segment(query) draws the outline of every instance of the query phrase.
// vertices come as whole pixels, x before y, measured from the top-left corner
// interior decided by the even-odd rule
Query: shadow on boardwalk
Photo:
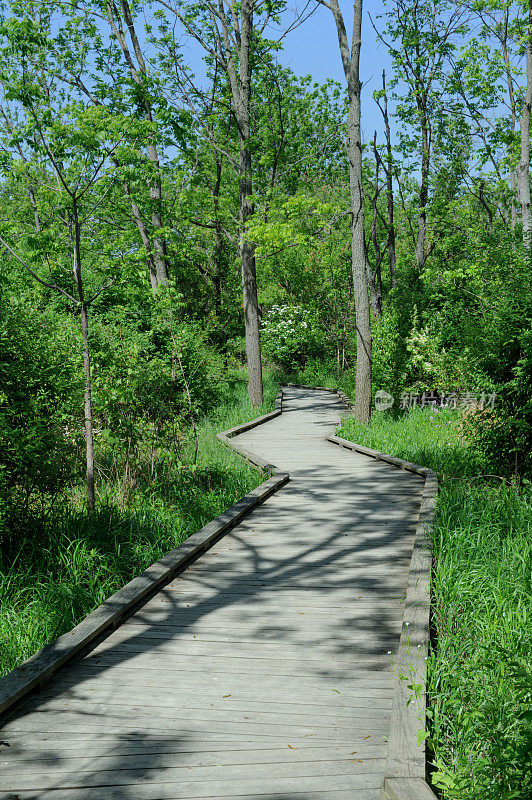
[[[288,800],[338,800],[377,797],[391,700],[389,651],[397,649],[401,621],[401,608],[418,500],[413,477],[372,463],[368,476],[359,470],[350,482],[345,480],[347,467],[332,475],[329,459],[298,469],[295,479],[166,586],[156,592],[115,631],[108,634],[56,675],[50,684],[18,705],[6,718],[0,736],[0,798],[72,800],[156,800],[209,797]],[[304,410],[320,418],[314,424],[331,429],[330,411],[312,402]],[[355,465],[344,452],[345,463]]]

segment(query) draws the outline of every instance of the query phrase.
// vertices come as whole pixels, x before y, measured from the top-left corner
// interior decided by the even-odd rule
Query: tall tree
[[[525,44],[526,52],[526,89],[519,123],[520,127],[520,152],[519,175],[519,193],[523,230],[523,241],[528,257],[530,257],[532,242],[532,225],[530,179],[530,123],[532,99],[532,0],[528,0],[527,7],[528,12],[527,18]]]
[[[3,61],[1,70],[2,96],[0,110],[4,125],[0,132],[3,152],[2,168],[7,181],[15,176],[26,193],[31,211],[16,221],[4,221],[0,231],[0,244],[35,280],[69,300],[80,319],[84,370],[84,420],[86,451],[86,489],[88,510],[95,508],[95,496],[91,362],[89,328],[89,307],[113,281],[97,264],[87,289],[87,240],[92,240],[100,262],[104,245],[95,232],[97,212],[113,189],[117,178],[113,173],[113,157],[125,142],[132,148],[138,146],[140,129],[134,120],[109,114],[104,108],[86,107],[57,89],[57,83],[49,80],[44,67],[48,54],[48,39],[40,26],[27,17],[20,21],[9,17],[0,28]],[[71,280],[64,280],[69,271]],[[41,63],[43,69],[35,69]]]
[[[177,19],[184,29],[202,48],[216,71],[221,71],[229,88],[230,107],[238,130],[238,159],[235,166],[239,182],[239,230],[238,245],[241,268],[249,399],[252,405],[261,405],[263,396],[261,354],[260,347],[260,311],[258,301],[254,244],[248,238],[246,230],[254,211],[253,198],[252,131],[252,71],[257,58],[256,49],[261,35],[255,24],[255,14],[262,13],[261,26],[262,30],[272,14],[260,0],[244,0],[240,2],[225,0],[216,3],[211,0],[199,0],[187,3],[157,0],[174,19],[170,22],[169,31],[174,31]],[[201,118],[210,100],[209,94],[194,84],[187,69],[176,58],[175,66],[195,116]],[[208,136],[208,128],[203,119],[202,131]],[[173,32],[169,38],[173,46]],[[217,146],[216,140],[211,139],[213,145]]]
[[[354,290],[357,340],[356,384],[355,397],[355,416],[361,422],[366,423],[370,420],[372,395],[371,371],[372,365],[372,340],[370,314],[370,301],[368,289],[368,265],[364,232],[364,199],[362,177],[361,108],[361,85],[359,68],[360,62],[362,16],[362,0],[355,0],[353,26],[350,44],[338,0],[320,0],[321,4],[330,10],[335,22],[341,59],[348,90],[348,133],[347,137],[352,221],[351,236],[352,269]]]
[[[400,99],[398,111],[403,121],[417,129],[417,141],[413,143],[405,140],[405,149],[411,150],[413,144],[418,147],[420,163],[417,205],[417,233],[415,243],[415,258],[419,272],[424,270],[427,257],[427,217],[436,120],[443,110],[442,98],[445,94],[447,81],[446,69],[455,47],[454,37],[463,32],[465,12],[461,4],[456,5],[448,0],[390,0],[390,10],[386,13],[387,23],[385,33],[380,37],[389,48],[394,60],[396,75],[392,85],[402,81],[407,86],[407,94]]]

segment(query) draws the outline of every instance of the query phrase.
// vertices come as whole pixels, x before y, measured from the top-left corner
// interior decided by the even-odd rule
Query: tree
[[[427,256],[427,212],[429,200],[430,180],[435,132],[438,119],[446,111],[442,100],[446,92],[447,78],[446,67],[455,48],[454,37],[464,32],[465,9],[446,0],[391,0],[391,7],[385,16],[388,20],[385,32],[380,37],[390,50],[393,57],[396,74],[392,86],[397,86],[400,79],[407,86],[407,94],[401,98],[398,112],[403,121],[416,130],[416,141],[409,141],[408,136],[403,134],[403,149],[405,153],[417,147],[419,152],[420,172],[417,205],[417,233],[415,243],[415,255],[417,268],[420,272],[424,270]]]
[[[372,363],[372,343],[368,286],[368,267],[364,231],[364,200],[362,174],[361,118],[360,114],[361,88],[359,69],[361,42],[362,0],[355,0],[352,35],[350,46],[342,13],[337,0],[320,0],[321,4],[330,10],[335,21],[341,58],[348,91],[348,112],[347,139],[352,222],[351,233],[352,268],[354,291],[357,340],[357,354],[355,408],[355,416],[361,422],[366,423],[370,420],[372,396],[371,369]]]
[[[525,40],[526,62],[526,86],[521,115],[519,120],[520,134],[519,194],[523,229],[523,241],[528,257],[530,257],[532,242],[532,224],[530,182],[530,124],[532,97],[532,0],[528,0],[528,10]]]
[[[140,131],[136,121],[110,115],[103,107],[85,106],[56,91],[56,85],[47,79],[45,70],[35,71],[31,65],[46,61],[48,40],[39,27],[27,17],[19,21],[12,18],[4,22],[1,33],[5,41],[1,77],[4,93],[1,109],[5,125],[2,133],[4,156],[2,165],[5,177],[15,176],[26,191],[31,211],[18,219],[16,225],[4,223],[0,241],[5,250],[41,285],[58,292],[69,300],[80,317],[85,382],[84,391],[84,420],[86,447],[86,489],[88,510],[95,508],[95,496],[91,365],[88,308],[113,281],[96,269],[92,279],[101,280],[97,288],[86,289],[86,240],[90,238],[102,249],[96,233],[95,213],[115,186],[113,159],[127,140],[129,147],[136,147]],[[70,269],[72,289],[65,287],[65,269]]]
[[[185,31],[202,47],[212,64],[212,70],[221,72],[228,85],[230,106],[238,130],[239,152],[235,167],[239,181],[239,230],[238,245],[241,267],[249,398],[252,405],[260,405],[263,397],[260,340],[260,312],[258,302],[254,245],[246,235],[247,224],[254,212],[253,195],[252,135],[251,117],[252,105],[252,73],[259,47],[260,34],[255,25],[255,15],[264,11],[262,0],[247,0],[215,3],[208,0],[187,3],[158,1],[182,25]],[[209,107],[209,95],[192,84],[190,76],[185,73],[178,58],[174,63],[182,87],[188,87],[187,94],[196,117],[202,118],[205,107]],[[271,16],[271,9],[263,12],[262,29]],[[174,38],[172,34],[169,39],[170,46],[174,48]],[[206,125],[202,119],[202,131],[206,133]],[[216,141],[211,139],[212,144],[217,147]],[[171,22],[170,31],[175,26]]]

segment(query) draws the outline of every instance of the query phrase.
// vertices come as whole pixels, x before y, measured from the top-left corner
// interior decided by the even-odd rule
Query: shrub
[[[76,474],[76,452],[82,437],[82,377],[79,344],[74,326],[57,319],[52,312],[44,312],[3,296],[1,300],[0,325],[0,506],[0,535],[2,527],[11,531],[10,538],[16,538],[18,523],[22,524],[24,513],[35,495],[56,492]],[[4,541],[3,550],[10,545]]]
[[[326,334],[322,327],[314,310],[300,306],[292,306],[284,305],[271,308],[262,324],[262,349],[265,357],[288,372],[304,370],[308,359],[317,359],[324,356],[327,348]]]

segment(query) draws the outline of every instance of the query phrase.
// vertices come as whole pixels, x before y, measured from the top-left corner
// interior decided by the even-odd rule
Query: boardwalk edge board
[[[426,660],[429,648],[430,580],[432,561],[432,550],[430,534],[433,525],[438,489],[438,476],[434,471],[411,462],[382,453],[335,436],[329,436],[326,441],[420,475],[425,479],[409,572],[403,622],[398,653],[394,662],[394,697],[384,781],[381,790],[382,800],[437,800],[435,795],[425,780],[426,766],[426,750],[424,741],[418,745],[418,732],[426,729]],[[417,691],[413,697],[409,686],[417,686]]]
[[[230,442],[230,437],[268,421],[281,414],[281,407],[275,411],[218,435],[218,439],[229,445],[270,477],[255,489],[248,493],[233,505],[112,595],[71,630],[45,646],[0,680],[0,715],[24,696],[45,682],[62,666],[107,629],[120,623],[122,618],[126,614],[155,589],[170,580],[178,570],[186,566],[192,559],[206,551],[223,534],[240,522],[249,512],[288,482],[289,476],[253,454],[240,449]]]
[[[221,432],[216,435],[217,440],[240,455],[249,463],[256,467],[264,473],[273,476],[284,477],[285,484],[289,479],[288,473],[282,472],[277,466],[267,462],[256,454],[238,445],[231,441],[232,438],[269,421],[281,415],[283,396],[282,388],[281,387],[275,401],[275,410],[259,417],[251,421]]]

